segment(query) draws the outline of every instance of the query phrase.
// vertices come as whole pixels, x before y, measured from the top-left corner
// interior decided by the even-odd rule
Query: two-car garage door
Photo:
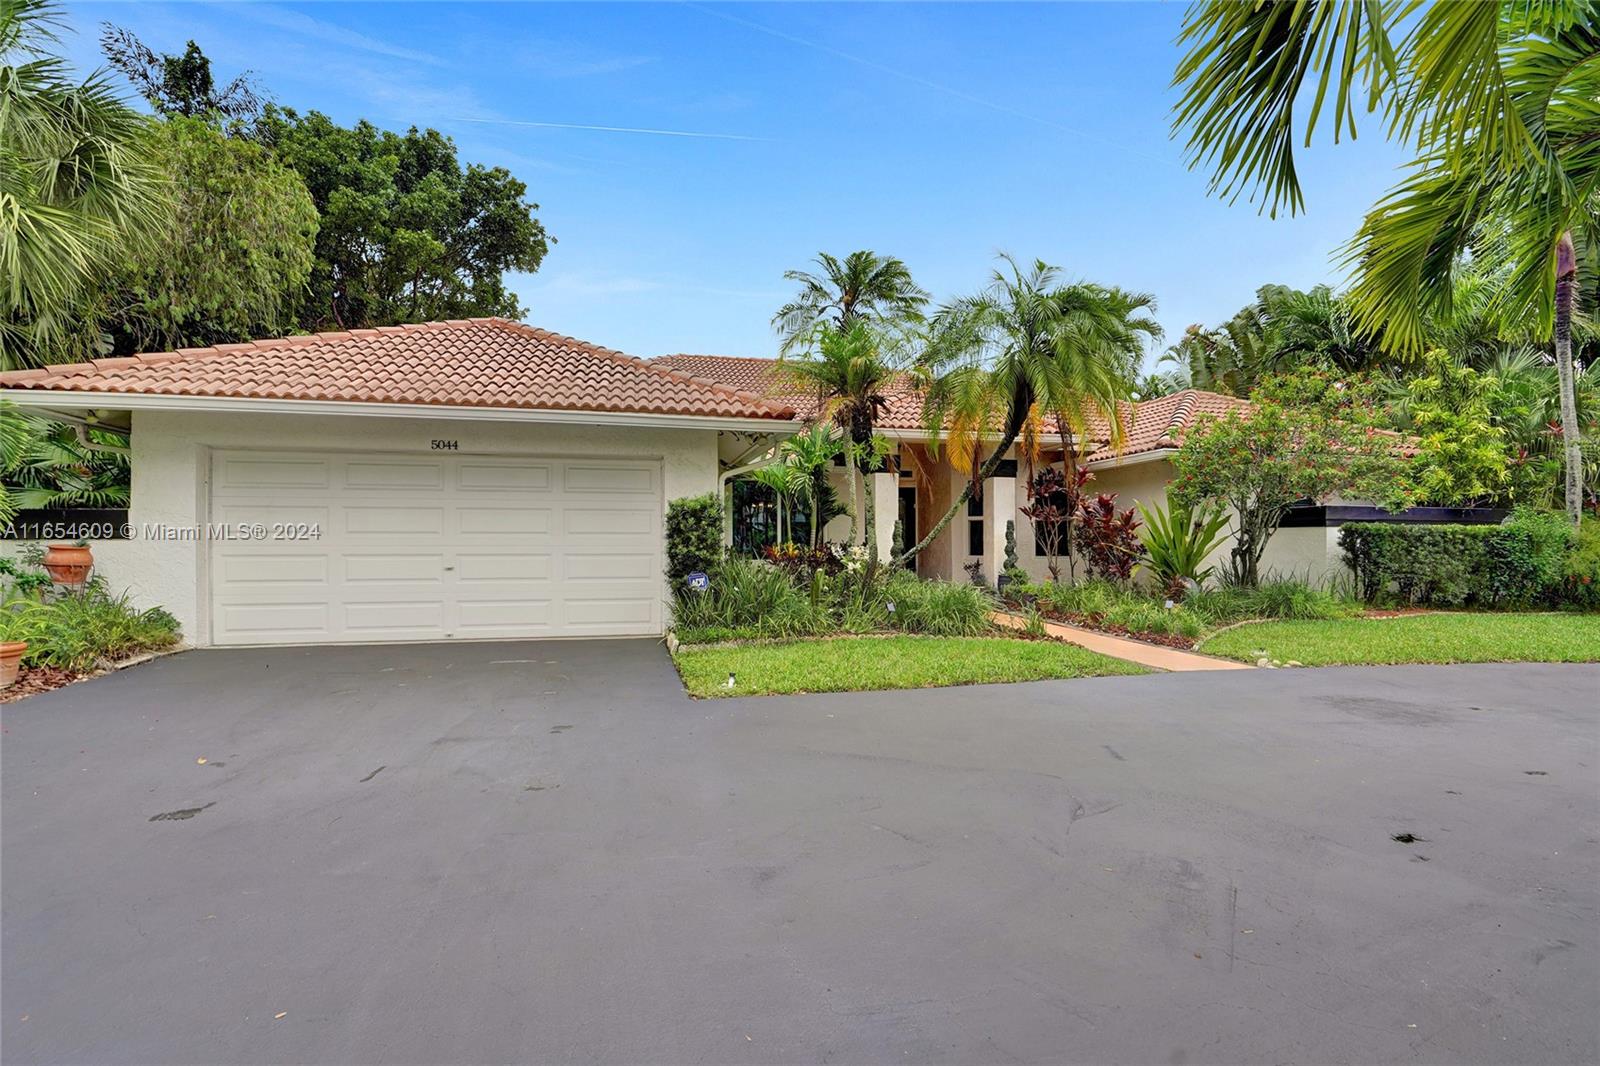
[[[437,455],[215,452],[211,461],[211,636],[215,644],[306,643],[654,634],[662,630],[660,462]]]

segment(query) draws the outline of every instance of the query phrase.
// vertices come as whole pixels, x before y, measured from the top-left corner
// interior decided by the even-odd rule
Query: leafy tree
[[[850,253],[842,260],[824,252],[815,259],[821,273],[793,270],[785,272],[784,279],[800,284],[800,293],[774,315],[771,323],[782,338],[781,355],[815,339],[819,326],[827,326],[837,333],[846,335],[857,322],[897,323],[917,318],[928,301],[928,293],[916,285],[907,266],[898,259],[863,250]]]
[[[242,73],[220,89],[216,85],[209,60],[194,41],[190,39],[183,55],[157,54],[130,31],[107,22],[102,24],[101,47],[110,64],[124,75],[160,115],[196,118],[218,118],[242,122],[255,119],[260,115],[264,102],[249,71]]]
[[[1418,500],[1442,506],[1470,506],[1501,501],[1508,486],[1508,463],[1503,430],[1495,424],[1491,401],[1496,391],[1496,378],[1455,363],[1442,352],[1434,351],[1426,357],[1427,371],[1410,379],[1406,384],[1411,433],[1418,439],[1419,451],[1412,471]]]
[[[1039,469],[1024,485],[1028,503],[1019,512],[1033,524],[1036,541],[1044,550],[1047,568],[1053,581],[1060,581],[1060,556],[1064,546],[1071,560],[1071,524],[1075,508],[1071,502],[1066,483],[1066,472],[1053,467]],[[1094,476],[1086,470],[1074,470],[1075,479],[1086,480]]]
[[[60,8],[50,0],[6,0],[0,4],[0,369],[14,369],[99,355],[95,310],[102,283],[128,252],[159,227],[167,207],[163,183],[153,157],[151,121],[126,107],[100,72],[74,83],[63,60],[51,51],[59,45]]]
[[[304,179],[320,215],[315,265],[297,316],[304,329],[369,327],[427,320],[488,316],[520,317],[526,312],[503,282],[506,271],[537,271],[550,242],[526,195],[527,187],[504,169],[459,164],[454,142],[436,131],[411,129],[401,136],[362,121],[347,129],[316,110],[305,114],[268,105],[257,127],[260,139]]]
[[[815,393],[819,401],[819,417],[831,421],[843,431],[852,467],[852,490],[858,504],[856,514],[863,514],[870,568],[878,563],[874,495],[869,488],[862,506],[859,478],[881,466],[883,449],[876,436],[876,420],[889,406],[884,392],[900,373],[904,359],[897,355],[897,337],[857,319],[845,332],[824,326],[819,331],[814,353],[804,358],[781,362],[781,370],[796,388]]]
[[[1259,584],[1261,556],[1290,506],[1304,499],[1322,500],[1332,496],[1369,499],[1394,507],[1408,501],[1409,488],[1404,463],[1394,452],[1396,439],[1372,426],[1375,397],[1369,388],[1324,374],[1306,371],[1266,381],[1254,394],[1250,408],[1221,417],[1203,415],[1189,431],[1173,460],[1174,476],[1167,494],[1176,507],[1194,508],[1210,503],[1232,509],[1231,573],[1235,580],[1251,588]]]
[[[1309,95],[1313,101],[1303,129],[1308,143],[1323,115],[1354,136],[1360,96],[1370,112],[1382,109],[1389,131],[1417,153],[1408,175],[1370,212],[1346,251],[1356,277],[1350,294],[1359,327],[1382,334],[1385,349],[1411,356],[1426,349],[1426,315],[1450,307],[1453,274],[1466,250],[1509,269],[1494,309],[1503,323],[1534,322],[1540,339],[1551,338],[1558,370],[1568,516],[1576,523],[1582,506],[1582,461],[1571,338],[1581,277],[1600,276],[1600,154],[1594,150],[1594,131],[1600,119],[1600,0],[1553,0],[1547,3],[1398,3],[1318,2],[1287,4],[1201,0],[1190,7],[1180,39],[1189,49],[1177,68],[1176,128],[1187,130],[1191,163],[1213,169],[1212,188],[1228,196],[1264,192],[1268,210],[1304,208],[1295,162],[1295,107]]]
[[[177,203],[165,226],[135,254],[120,275],[108,323],[120,352],[150,351],[237,341],[294,332],[295,318],[312,266],[318,213],[300,176],[278,163],[270,152],[255,143],[226,137],[203,120],[178,116],[161,123],[156,152]]]
[[[1088,283],[1062,285],[1058,269],[1038,260],[1026,271],[1010,256],[1001,256],[1005,269],[995,270],[985,291],[946,304],[933,318],[931,341],[918,369],[928,383],[924,407],[928,430],[944,435],[953,465],[973,476],[922,541],[910,547],[896,563],[902,564],[934,542],[1020,438],[1024,452],[1033,454],[1045,415],[1054,418],[1069,458],[1091,424],[1108,425],[1113,442],[1123,439],[1121,401],[1128,389],[1124,369],[1146,338],[1159,338],[1159,327],[1141,312],[1155,307],[1152,298]],[[988,458],[981,457],[986,440],[996,440]]]

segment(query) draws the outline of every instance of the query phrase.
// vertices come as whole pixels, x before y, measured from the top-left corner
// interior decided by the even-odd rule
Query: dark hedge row
[[[1356,575],[1360,595],[1369,602],[1383,601],[1437,607],[1516,608],[1561,601],[1564,597],[1568,555],[1573,543],[1573,532],[1560,515],[1546,512],[1518,512],[1500,526],[1420,525],[1381,523],[1348,523],[1341,528],[1339,539],[1346,563]]]

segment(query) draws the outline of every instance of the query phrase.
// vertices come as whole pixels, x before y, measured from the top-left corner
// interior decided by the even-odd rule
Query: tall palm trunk
[[[1575,526],[1580,524],[1583,499],[1581,444],[1577,414],[1571,338],[1571,325],[1575,308],[1577,267],[1575,251],[1571,233],[1562,234],[1557,246],[1557,271],[1555,296],[1554,345],[1559,381],[1560,414],[1565,473],[1565,502],[1567,514]]]
[[[875,572],[879,561],[876,533],[875,512],[875,492],[870,473],[862,468],[861,477],[863,482],[864,516],[864,530],[867,548],[869,573]]]

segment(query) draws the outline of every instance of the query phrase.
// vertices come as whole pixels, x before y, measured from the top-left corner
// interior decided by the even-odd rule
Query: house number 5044
[[[452,440],[434,439],[430,441],[430,450],[458,450],[458,440]]]

